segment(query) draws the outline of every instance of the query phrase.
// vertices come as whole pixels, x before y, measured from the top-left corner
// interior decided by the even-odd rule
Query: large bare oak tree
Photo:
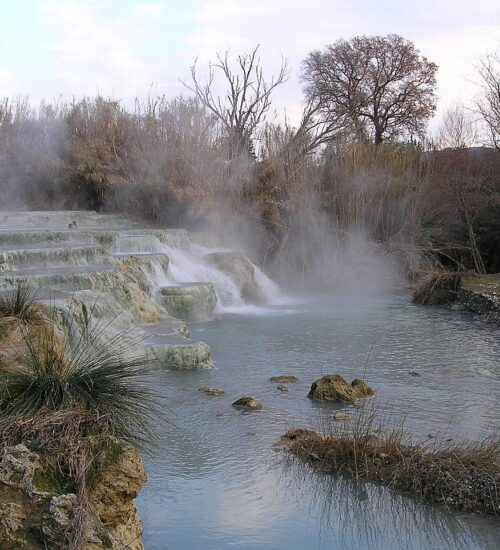
[[[319,101],[325,120],[335,121],[351,128],[359,138],[372,138],[376,144],[399,137],[414,137],[422,135],[429,117],[434,113],[436,100],[435,93],[437,65],[422,56],[411,42],[396,34],[384,36],[360,36],[347,40],[342,39],[320,51],[311,52],[303,63],[302,79],[306,84],[306,94],[309,100]]]

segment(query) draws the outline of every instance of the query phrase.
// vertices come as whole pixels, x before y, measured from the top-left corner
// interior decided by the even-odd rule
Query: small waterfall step
[[[108,265],[85,265],[81,266],[59,267],[48,267],[7,271],[0,271],[0,289],[8,289],[13,287],[22,281],[33,281],[38,287],[60,287],[72,290],[92,288],[92,279],[100,275],[109,275],[115,271],[115,267]]]
[[[43,243],[31,247],[25,246],[20,248],[10,245],[3,245],[0,249],[0,271],[16,271],[25,269],[44,268],[52,268],[76,266],[89,265],[103,265],[107,263],[106,253],[104,249],[98,246],[92,245],[65,246]]]
[[[216,288],[214,284],[210,282],[181,282],[174,285],[168,285],[160,287],[156,294],[156,299],[167,311],[171,315],[180,319],[187,320],[203,320],[208,318],[215,308],[217,304]]]

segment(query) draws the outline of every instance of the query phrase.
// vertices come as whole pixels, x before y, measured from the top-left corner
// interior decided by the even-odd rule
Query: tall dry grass
[[[443,504],[452,508],[500,516],[500,442],[496,434],[487,434],[474,440],[450,442],[444,435],[430,439],[417,439],[405,428],[405,416],[397,418],[380,414],[372,405],[361,409],[347,421],[337,422],[329,418],[323,419],[319,433],[306,429],[296,428],[289,431],[284,437],[290,452],[299,459],[322,471],[334,474],[346,474],[357,480],[379,483],[400,492],[415,494],[427,501]]]

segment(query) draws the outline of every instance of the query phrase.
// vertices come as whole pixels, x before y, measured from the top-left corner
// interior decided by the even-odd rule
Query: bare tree
[[[478,110],[487,127],[489,138],[489,142],[500,151],[500,54],[498,51],[487,55],[481,60],[477,69],[481,82],[481,91],[477,99],[476,104]]]
[[[289,73],[287,61],[283,59],[278,74],[266,79],[262,69],[257,46],[251,53],[238,55],[234,70],[231,64],[228,52],[217,54],[217,61],[209,64],[209,71],[207,80],[202,82],[198,75],[196,60],[191,69],[192,83],[184,85],[196,95],[200,102],[220,120],[234,146],[234,153],[238,154],[244,151],[253,153],[253,144],[252,140],[256,129],[264,119],[271,106],[271,96],[274,89],[287,80]],[[216,74],[222,76],[226,86],[225,96],[215,94],[215,84]]]
[[[436,65],[423,57],[411,42],[395,34],[384,36],[357,36],[348,41],[342,39],[320,51],[311,52],[303,63],[302,79],[306,84],[306,94],[309,99],[315,99],[320,103],[325,120],[336,120],[351,128],[358,137],[371,136],[376,144],[403,135],[415,136],[422,135],[427,121],[435,109]]]
[[[472,113],[460,104],[455,104],[446,110],[443,116],[442,123],[437,138],[438,144],[440,148],[446,148],[463,149],[471,146],[478,140],[477,122]]]

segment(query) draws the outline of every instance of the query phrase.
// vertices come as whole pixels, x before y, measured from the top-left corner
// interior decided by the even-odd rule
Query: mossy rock
[[[355,379],[350,385],[341,375],[335,374],[325,376],[315,381],[312,385],[308,395],[309,398],[320,401],[340,402],[353,403],[359,399],[373,395],[373,391],[363,380]]]
[[[213,283],[195,283],[191,284],[183,284],[176,286],[166,286],[159,289],[156,299],[167,311],[171,315],[177,318],[185,320],[202,320],[207,318],[214,309],[217,303],[217,299]]]

